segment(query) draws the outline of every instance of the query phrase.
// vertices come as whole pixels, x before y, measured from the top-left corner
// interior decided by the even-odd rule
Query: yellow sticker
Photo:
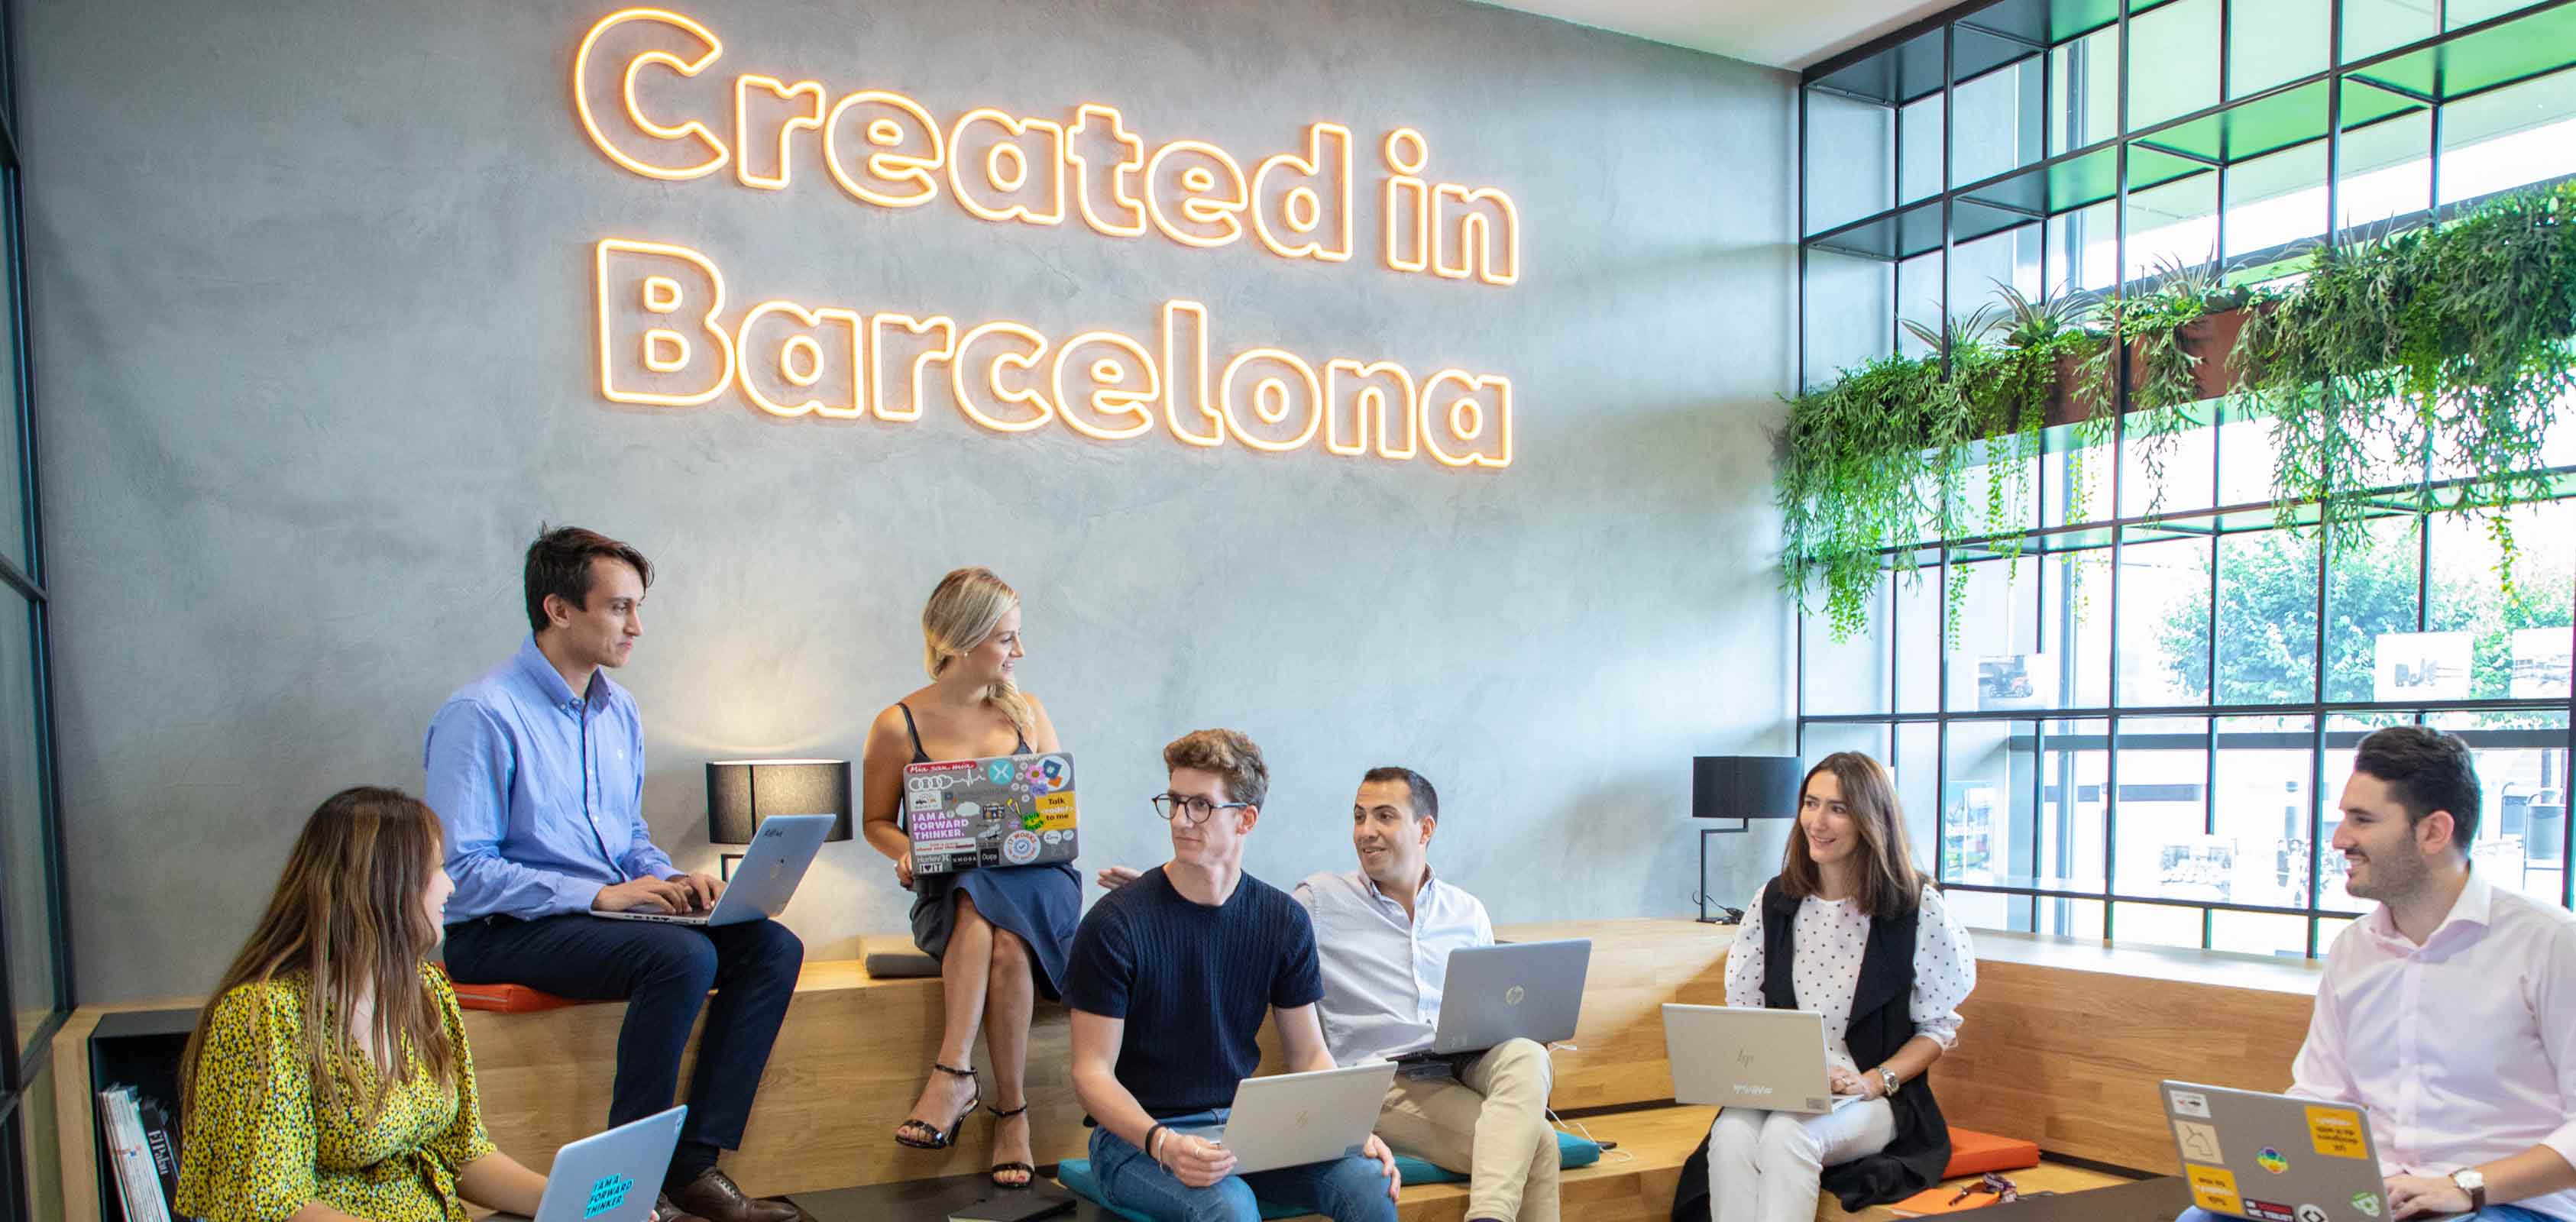
[[[1069,793],[1040,794],[1034,801],[1035,810],[1042,820],[1042,827],[1046,830],[1066,830],[1075,826],[1075,808],[1073,795]]]
[[[2233,1173],[2223,1168],[2186,1165],[2186,1170],[2195,1203],[2201,1208],[2216,1213],[2241,1214],[2241,1202]]]
[[[2359,1112],[2346,1109],[2310,1106],[2304,1109],[2314,1149],[2319,1155],[2360,1160],[2367,1157],[2362,1121]]]

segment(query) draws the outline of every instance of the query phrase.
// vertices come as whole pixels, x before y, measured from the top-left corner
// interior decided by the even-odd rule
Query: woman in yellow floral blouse
[[[533,1216],[546,1181],[497,1150],[486,1135],[460,1013],[443,973],[423,958],[437,943],[451,883],[443,870],[440,825],[426,805],[394,789],[352,788],[327,799],[305,825],[263,916],[202,1014],[182,1063],[183,1157],[176,1204],[179,1212],[218,1222],[468,1222],[467,1203]]]

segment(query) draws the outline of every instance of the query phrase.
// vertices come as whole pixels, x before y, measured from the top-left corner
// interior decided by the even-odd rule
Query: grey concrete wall
[[[945,120],[979,104],[1068,119],[1079,101],[1112,101],[1149,141],[1196,135],[1252,159],[1289,148],[1316,118],[1351,125],[1366,199],[1379,134],[1409,124],[1431,137],[1435,173],[1510,190],[1520,206],[1527,269],[1509,291],[1386,272],[1368,239],[1346,267],[974,220],[946,199],[903,213],[858,205],[806,163],[781,194],[718,179],[661,185],[619,170],[588,145],[569,104],[572,50],[603,4],[32,0],[20,12],[28,238],[55,614],[62,789],[83,1001],[202,990],[245,930],[302,815],[333,788],[362,781],[419,785],[421,730],[445,693],[510,653],[521,637],[518,555],[541,520],[591,525],[639,543],[661,568],[628,682],[650,728],[647,817],[682,863],[707,866],[700,763],[748,753],[855,754],[872,713],[919,683],[918,606],[948,567],[990,564],[1024,592],[1030,656],[1021,670],[1081,757],[1088,863],[1160,861],[1159,746],[1185,729],[1231,724],[1264,744],[1278,780],[1249,865],[1274,882],[1348,864],[1346,802],[1363,767],[1400,760],[1441,781],[1448,811],[1434,860],[1507,920],[1684,912],[1693,890],[1686,757],[1702,751],[1787,748],[1789,622],[1773,581],[1768,439],[1792,356],[1791,83],[1788,75],[1451,0],[1235,0],[694,3],[726,43],[716,69],[903,90]],[[980,432],[941,399],[911,426],[770,419],[731,395],[694,410],[616,407],[595,392],[590,243],[610,234],[688,242],[719,260],[738,309],[759,297],[1024,320],[1056,336],[1105,323],[1147,336],[1166,297],[1209,302],[1220,355],[1257,343],[1505,373],[1517,381],[1517,463],[1502,473],[1291,454]],[[902,929],[908,898],[857,842],[832,845],[789,916],[817,956],[847,955],[858,933]],[[1716,891],[1739,898],[1777,862],[1779,824],[1721,851]]]

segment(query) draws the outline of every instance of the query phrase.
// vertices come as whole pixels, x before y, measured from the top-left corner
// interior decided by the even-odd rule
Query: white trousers
[[[1822,1168],[1883,1151],[1895,1136],[1891,1103],[1882,1099],[1848,1105],[1832,1113],[1809,1115],[1728,1107],[1720,1113],[1710,1132],[1710,1194],[1712,1222],[1812,1222],[1817,1207]]]

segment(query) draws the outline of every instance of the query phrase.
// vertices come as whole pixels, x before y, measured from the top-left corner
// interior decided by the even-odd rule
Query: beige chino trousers
[[[1396,1079],[1383,1106],[1377,1132],[1395,1151],[1471,1177],[1467,1219],[1494,1219],[1500,1222],[1559,1222],[1560,1149],[1545,1110],[1552,1083],[1552,1068],[1545,1048],[1533,1041],[1515,1038],[1462,1065],[1454,1078]]]

